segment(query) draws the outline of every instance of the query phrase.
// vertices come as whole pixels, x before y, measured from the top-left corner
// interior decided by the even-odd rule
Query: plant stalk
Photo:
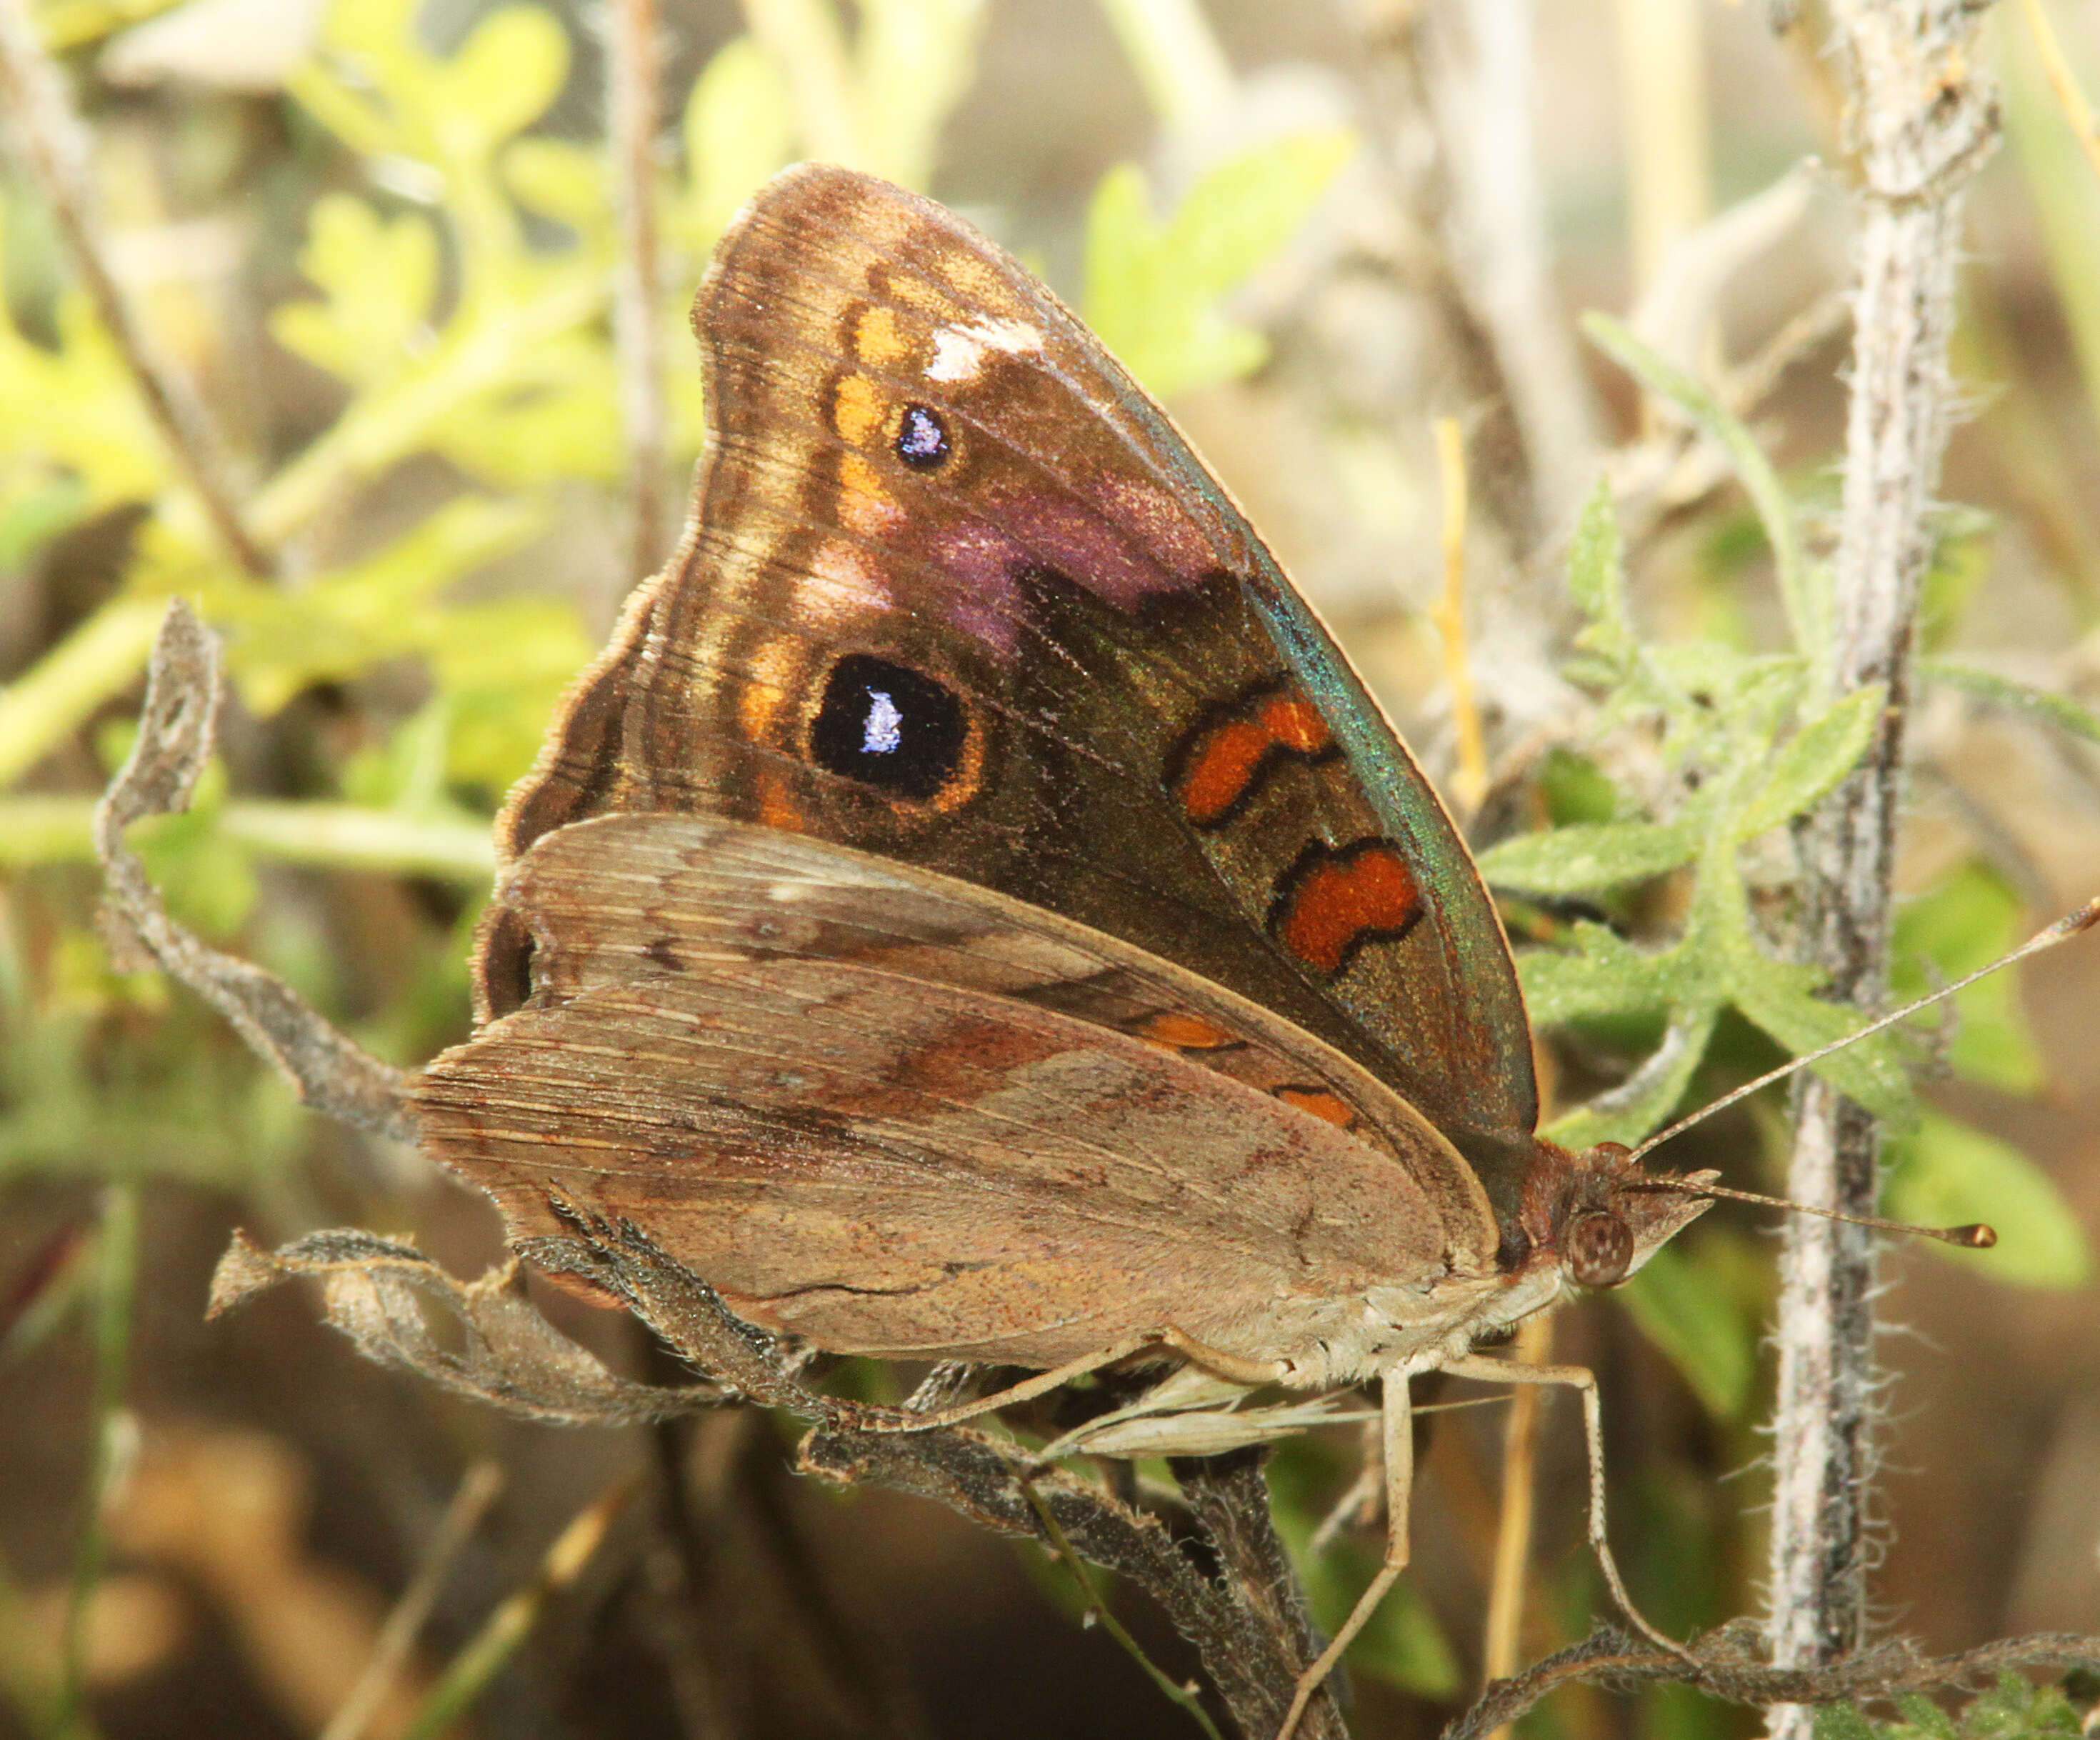
[[[1885,683],[1889,699],[1863,764],[1805,824],[1798,836],[1806,909],[1805,952],[1829,974],[1833,996],[1871,1008],[1885,994],[1891,887],[1914,619],[1932,545],[1931,508],[1954,402],[1948,364],[1963,186],[1996,137],[1996,105],[1973,57],[1982,11],[1965,0],[1830,0],[1831,46],[1848,80],[1847,131],[1860,209],[1852,300],[1855,329],[1841,524],[1833,581],[1836,643],[1824,667],[1838,691]],[[1782,1261],[1768,1627],[1775,1666],[1808,1667],[1854,1652],[1863,1641],[1870,1538],[1875,1388],[1873,1245],[1864,1230],[1798,1217],[1787,1226]],[[1878,1190],[1878,1130],[1872,1117],[1819,1080],[1805,1076],[1796,1097],[1789,1195],[1806,1203],[1870,1214]],[[1769,1713],[1773,1740],[1808,1740],[1813,1712],[1801,1705],[1778,1705]]]

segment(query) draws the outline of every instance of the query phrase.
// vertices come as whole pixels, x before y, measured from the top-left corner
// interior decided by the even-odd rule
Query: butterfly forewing
[[[942,209],[867,177],[812,166],[772,183],[725,238],[696,307],[710,433],[686,548],[643,593],[506,819],[513,853],[552,827],[611,810],[705,811],[845,844],[985,887],[1105,933],[1264,1005],[1376,1071],[1457,1141],[1506,1208],[1502,1155],[1522,1156],[1536,1111],[1524,1015],[1498,919],[1442,807],[1317,621],[1170,422],[1077,321],[1021,267]],[[500,905],[483,965],[485,1009],[496,1013],[525,996],[523,927]]]

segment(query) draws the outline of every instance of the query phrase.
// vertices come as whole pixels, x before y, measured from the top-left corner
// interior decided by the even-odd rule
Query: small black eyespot
[[[810,734],[810,754],[821,767],[903,797],[921,801],[935,797],[952,780],[961,765],[968,733],[964,702],[954,691],[924,673],[871,655],[851,653],[832,667]]]
[[[944,465],[952,454],[952,448],[943,420],[933,409],[919,404],[907,404],[904,408],[895,444],[899,457],[915,470],[931,470]]]

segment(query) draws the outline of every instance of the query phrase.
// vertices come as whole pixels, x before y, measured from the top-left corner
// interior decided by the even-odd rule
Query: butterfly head
[[[1679,1189],[1643,1174],[1625,1145],[1605,1142],[1578,1154],[1541,1143],[1542,1163],[1533,1167],[1525,1187],[1520,1226],[1504,1243],[1504,1265],[1529,1270],[1551,1262],[1574,1286],[1599,1288],[1618,1286],[1639,1269],[1659,1247],[1713,1204],[1700,1187],[1717,1176],[1710,1172],[1686,1177]]]

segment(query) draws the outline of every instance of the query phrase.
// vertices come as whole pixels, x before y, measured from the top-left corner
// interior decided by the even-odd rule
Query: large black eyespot
[[[926,470],[937,469],[949,459],[953,450],[945,424],[939,414],[929,407],[914,403],[904,406],[895,442],[898,457],[914,469]]]
[[[1579,1285],[1593,1287],[1612,1287],[1626,1280],[1635,1253],[1635,1237],[1624,1220],[1612,1212],[1596,1211],[1581,1214],[1568,1224],[1562,1238],[1564,1261],[1570,1276]]]
[[[903,797],[923,801],[938,795],[952,779],[961,765],[968,731],[963,700],[943,684],[918,671],[871,655],[851,653],[833,665],[810,734],[810,753],[818,766]]]

